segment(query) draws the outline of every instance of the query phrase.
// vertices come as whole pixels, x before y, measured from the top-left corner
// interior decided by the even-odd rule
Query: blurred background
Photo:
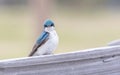
[[[115,40],[120,38],[120,0],[0,0],[0,59],[6,59],[22,57],[27,57],[30,52],[37,38],[41,32],[43,27],[43,23],[45,19],[49,18],[55,22],[56,30],[58,33],[60,40],[59,46],[58,47],[56,51],[54,51],[55,54],[69,52],[81,50],[91,48],[97,47],[106,46],[109,41]]]

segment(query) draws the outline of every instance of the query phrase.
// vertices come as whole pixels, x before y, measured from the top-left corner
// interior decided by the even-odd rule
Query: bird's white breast
[[[53,30],[49,32],[49,38],[47,42],[45,44],[38,48],[37,53],[36,51],[35,55],[39,55],[50,54],[55,50],[58,44],[59,40],[58,36],[55,30]]]

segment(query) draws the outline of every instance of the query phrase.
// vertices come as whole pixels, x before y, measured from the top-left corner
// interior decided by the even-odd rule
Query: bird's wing
[[[31,56],[36,52],[38,48],[44,44],[49,38],[49,33],[44,31],[40,37],[38,39],[32,50],[32,52],[28,55]]]

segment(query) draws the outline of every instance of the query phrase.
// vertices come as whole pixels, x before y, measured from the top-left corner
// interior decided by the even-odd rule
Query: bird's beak
[[[49,26],[48,25],[47,30],[50,31],[54,30],[54,27]]]

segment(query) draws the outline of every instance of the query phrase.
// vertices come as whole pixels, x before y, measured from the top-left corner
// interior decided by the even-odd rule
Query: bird
[[[35,44],[32,49],[32,50],[29,55],[30,56],[35,56],[48,55],[53,54],[53,51],[57,48],[59,40],[59,38],[55,29],[55,26],[52,20],[48,19],[44,22],[44,27],[42,32],[41,35],[40,35],[35,43]]]

